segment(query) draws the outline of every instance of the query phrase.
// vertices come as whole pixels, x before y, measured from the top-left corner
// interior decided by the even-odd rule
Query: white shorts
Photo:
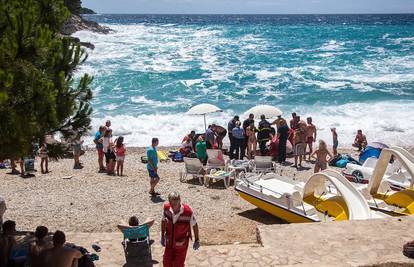
[[[125,158],[125,156],[116,156],[116,161],[122,161],[123,162]]]

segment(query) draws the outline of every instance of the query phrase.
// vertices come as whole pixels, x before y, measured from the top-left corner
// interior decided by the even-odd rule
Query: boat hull
[[[281,219],[291,223],[297,223],[316,222],[313,219],[292,211],[283,207],[259,198],[259,197],[249,194],[240,190],[236,188],[241,198],[242,198],[250,203],[255,206]]]

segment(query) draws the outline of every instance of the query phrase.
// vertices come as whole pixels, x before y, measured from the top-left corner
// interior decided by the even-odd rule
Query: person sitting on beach
[[[103,163],[103,159],[105,154],[103,150],[103,137],[105,130],[105,126],[100,126],[98,131],[96,132],[94,140],[93,140],[96,145],[96,148],[98,155],[99,172],[106,172],[106,169]]]
[[[313,152],[311,156],[312,157],[316,159],[314,170],[314,173],[327,169],[328,162],[333,158],[332,154],[328,151],[326,143],[322,140],[319,140],[319,145],[318,149]],[[328,155],[330,157],[327,159]]]
[[[206,165],[207,161],[206,144],[206,143],[204,140],[204,136],[202,135],[200,135],[196,144],[196,153],[197,157],[203,165]]]
[[[44,264],[43,257],[43,253],[47,250],[52,248],[53,244],[45,239],[48,234],[48,228],[44,226],[38,226],[35,231],[34,235],[35,237],[35,241],[29,245],[29,255],[31,267],[43,267],[45,263]]]
[[[252,159],[255,157],[257,146],[256,130],[253,122],[246,128],[247,144],[247,157],[248,159]]]
[[[195,135],[195,131],[191,131],[191,133],[190,134],[185,136],[182,141],[181,143],[181,147],[180,147],[179,151],[184,157],[189,155],[192,152],[193,148],[193,138]]]
[[[77,249],[68,247],[70,246],[65,246],[66,238],[63,232],[58,230],[54,233],[53,238],[53,248],[47,250],[43,253],[44,257],[43,258],[45,263],[44,267],[67,267],[78,266],[78,260],[83,256],[81,252]]]
[[[354,142],[352,146],[358,148],[358,151],[364,150],[368,143],[367,142],[366,136],[362,133],[362,130],[358,130]]]
[[[110,129],[106,129],[103,138],[103,151],[105,152],[106,164],[106,170],[108,175],[114,175],[115,164],[116,156],[114,152],[114,145],[112,139],[112,130]]]
[[[116,141],[115,149],[116,161],[116,171],[118,176],[123,176],[123,167],[125,158],[126,150],[124,143],[123,145],[124,138],[123,136],[119,136]]]
[[[16,244],[15,235],[14,237],[16,230],[16,224],[14,221],[8,220],[3,223],[2,228],[2,233],[0,236],[0,266],[10,266],[7,264],[10,264],[9,259],[11,255],[11,253],[13,249]]]
[[[156,147],[158,146],[159,142],[158,138],[152,138],[151,145],[151,146],[147,148],[147,160],[148,158],[147,169],[149,174],[150,180],[150,189],[149,194],[151,194],[153,198],[154,196],[159,195],[159,193],[155,192],[155,187],[158,183],[160,179],[159,175],[158,174],[158,156]]]
[[[214,129],[213,129],[216,136],[216,141],[219,149],[222,149],[223,145],[223,141],[225,136],[227,135],[227,131],[224,127],[217,125],[215,125]]]
[[[38,154],[41,160],[40,167],[41,165],[41,173],[44,174],[49,172],[48,167],[48,153],[45,142],[43,143],[38,151]]]
[[[150,218],[147,218],[144,222],[140,223],[138,217],[136,216],[131,216],[128,221],[128,225],[123,222],[120,223],[122,224],[118,224],[117,227],[121,232],[126,229],[128,229],[135,228],[139,226],[146,225],[150,228],[153,226],[155,220]]]
[[[337,156],[338,152],[337,154],[338,140],[338,136],[336,130],[336,128],[331,128],[331,130],[333,141],[333,155],[336,156]]]
[[[316,127],[312,122],[312,118],[310,117],[307,118],[306,135],[307,135],[306,140],[306,146],[309,147],[309,162],[311,158],[311,154],[313,153],[313,144],[316,140],[317,135],[317,131]],[[305,150],[306,152],[306,149]]]

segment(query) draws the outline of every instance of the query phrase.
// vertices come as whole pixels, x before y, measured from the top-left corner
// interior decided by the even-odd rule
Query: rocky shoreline
[[[113,32],[113,30],[107,27],[99,25],[97,22],[91,21],[85,19],[80,16],[72,14],[68,20],[63,26],[61,30],[61,34],[66,36],[70,36],[74,33],[78,31],[85,30],[94,32],[99,33],[107,34],[111,32]],[[94,45],[92,43],[86,42],[82,42],[79,38],[71,37],[74,41],[79,42],[80,45],[91,49],[94,49]]]

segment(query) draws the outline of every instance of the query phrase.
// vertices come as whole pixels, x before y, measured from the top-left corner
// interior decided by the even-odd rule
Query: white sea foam
[[[298,107],[294,110],[304,118],[311,115],[318,129],[318,139],[326,140],[331,145],[331,139],[330,127],[336,127],[339,135],[340,147],[348,146],[352,143],[357,129],[362,129],[367,136],[368,141],[380,141],[388,144],[408,146],[414,144],[412,137],[414,133],[414,103],[407,101],[396,101],[392,102],[366,103],[353,103],[342,105],[324,106]],[[126,143],[130,146],[147,146],[152,137],[160,137],[160,145],[178,145],[183,136],[193,129],[200,133],[204,130],[203,116],[189,116],[179,112],[179,114],[151,115],[141,115],[136,117],[124,115],[112,116],[101,118],[94,118],[92,122],[93,130],[90,135],[103,123],[109,118],[112,122],[115,136],[124,135]],[[207,115],[207,123],[214,123],[225,126],[230,118],[235,114],[231,111]],[[287,118],[292,110],[285,110],[281,107]],[[92,137],[87,137],[88,144],[92,144]],[[246,110],[251,106],[246,106]]]

